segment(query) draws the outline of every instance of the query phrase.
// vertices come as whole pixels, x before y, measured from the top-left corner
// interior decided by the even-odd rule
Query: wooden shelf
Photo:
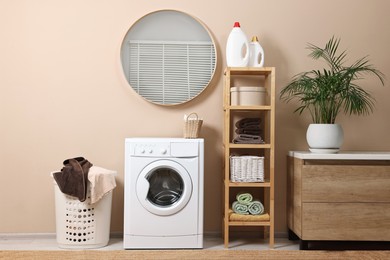
[[[267,105],[262,105],[264,106],[226,106],[225,109],[228,109],[234,111],[260,111],[262,110],[267,111],[271,110],[271,106]]]
[[[249,182],[229,182],[228,185],[230,187],[270,187],[271,185],[269,181],[266,181],[261,183]]]
[[[270,221],[260,221],[256,222],[244,221],[229,221],[229,226],[270,226]]]
[[[260,68],[248,67],[243,68],[229,67],[225,69],[225,82],[223,90],[224,132],[223,144],[225,157],[224,164],[224,179],[223,183],[224,189],[224,215],[223,222],[224,244],[225,248],[229,246],[229,227],[235,227],[256,226],[264,227],[264,236],[269,235],[269,248],[274,248],[274,161],[275,131],[275,68],[271,67]],[[240,191],[245,191],[246,188],[260,196],[266,212],[270,215],[269,221],[229,221],[229,211],[232,203],[231,199]],[[250,154],[264,157],[264,172],[265,182],[230,182],[230,157],[233,153],[239,155]],[[254,81],[265,88],[267,92],[266,105],[252,106],[233,106],[230,104],[231,96],[231,89],[234,85],[236,75],[239,77],[239,81],[244,80]],[[234,136],[234,130],[237,120],[246,117],[257,117],[261,118],[262,138],[267,142],[263,144],[238,144],[232,143]]]
[[[227,220],[229,226],[270,226],[271,224],[271,222],[269,221],[233,221]],[[226,221],[226,219],[223,220]]]
[[[241,75],[252,76],[250,75],[259,76],[270,75],[274,70],[274,68],[272,67],[264,67],[260,68],[254,67],[227,67],[225,71],[225,75],[227,75],[228,72],[231,75]]]
[[[239,144],[229,143],[228,146],[230,148],[243,149],[241,148],[248,149],[267,149],[271,148],[271,144]]]

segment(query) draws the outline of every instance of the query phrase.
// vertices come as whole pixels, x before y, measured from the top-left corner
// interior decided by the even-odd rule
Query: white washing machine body
[[[124,213],[124,249],[155,248],[203,248],[203,203],[204,169],[204,139],[162,138],[127,138],[125,142],[125,184]]]

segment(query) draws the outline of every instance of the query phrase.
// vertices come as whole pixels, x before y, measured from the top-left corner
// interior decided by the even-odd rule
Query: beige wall
[[[311,68],[313,64],[307,57],[306,42],[323,45],[333,34],[342,38],[342,47],[349,50],[351,59],[369,54],[372,62],[386,75],[390,76],[390,31],[387,27],[390,23],[390,0],[333,0],[327,1],[297,0],[293,1],[277,0],[269,1],[257,0],[235,1],[231,0],[195,1],[170,0],[158,1],[108,0],[33,0],[1,0],[0,5],[0,120],[0,202],[1,210],[0,233],[55,232],[53,184],[48,172],[60,169],[63,159],[82,155],[96,165],[118,171],[117,181],[118,185],[113,197],[112,232],[121,232],[123,225],[123,195],[124,141],[126,137],[145,137],[149,136],[180,137],[183,114],[195,111],[205,119],[201,135],[205,140],[205,232],[221,232],[221,206],[222,128],[223,124],[222,95],[225,43],[234,21],[239,21],[248,36],[258,35],[266,54],[266,65],[277,67],[277,93],[294,74]],[[184,105],[172,107],[161,107],[146,102],[130,89],[122,74],[119,56],[121,42],[129,27],[141,16],[159,9],[177,9],[196,16],[206,24],[215,38],[218,50],[218,66],[213,84],[196,99]],[[343,124],[346,138],[343,150],[390,150],[390,120],[389,83],[384,87],[378,87],[378,82],[368,78],[367,86],[377,99],[376,112],[368,117],[340,117],[338,122]],[[292,113],[295,106],[278,102],[276,117],[276,232],[286,232],[286,165],[285,154],[290,149],[306,149],[305,132],[309,121],[307,116],[300,117]]]

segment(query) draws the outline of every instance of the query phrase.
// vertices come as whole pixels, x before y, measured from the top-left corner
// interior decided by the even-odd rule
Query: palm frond
[[[348,53],[345,50],[338,54],[338,48],[341,41],[333,36],[326,44],[324,48],[319,47],[309,43],[307,47],[310,51],[309,56],[314,59],[323,59],[327,64],[330,69],[314,70],[297,74],[287,86],[283,88],[280,94],[280,98],[287,102],[297,99],[300,104],[294,112],[301,114],[307,110],[310,114],[314,123],[335,123],[337,116],[341,110],[350,115],[367,115],[373,112],[375,100],[371,95],[355,82],[361,80],[366,75],[373,75],[379,79],[382,85],[384,85],[385,75],[369,63],[367,56],[357,60],[349,66],[344,66],[344,62]]]
[[[309,55],[309,56],[316,60],[321,58],[324,59],[332,70],[338,70],[343,64],[344,60],[346,56],[346,51],[341,52],[341,54],[337,55],[337,50],[341,39],[337,39],[333,36],[328,42],[325,46],[325,48],[322,48],[315,45],[309,43],[307,48],[312,51]]]

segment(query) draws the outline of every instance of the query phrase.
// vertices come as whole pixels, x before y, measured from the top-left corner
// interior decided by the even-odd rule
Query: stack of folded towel
[[[259,201],[253,200],[253,196],[249,193],[238,193],[236,197],[237,200],[232,203],[232,210],[236,213],[242,215],[260,215],[264,213],[264,208],[263,204]]]
[[[264,142],[261,136],[261,127],[260,129],[261,118],[244,118],[236,122],[235,127],[236,125],[236,129],[235,131],[237,135],[233,140],[233,143],[245,143],[260,144],[264,143]]]

